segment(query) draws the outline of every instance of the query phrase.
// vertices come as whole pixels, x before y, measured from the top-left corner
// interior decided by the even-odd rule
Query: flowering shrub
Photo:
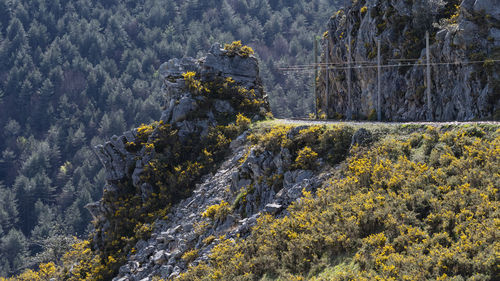
[[[222,239],[213,249],[208,262],[189,269],[179,280],[260,280],[265,276],[286,280],[291,278],[317,280],[453,280],[494,280],[497,272],[498,237],[500,164],[500,130],[488,132],[482,129],[449,129],[442,131],[436,128],[428,128],[420,142],[416,135],[394,138],[390,136],[374,144],[369,149],[353,148],[351,155],[336,176],[314,194],[304,191],[304,198],[288,207],[289,216],[280,218],[264,215],[259,218],[249,237],[232,240]],[[426,152],[422,161],[421,154]]]
[[[307,146],[306,146],[298,152],[298,155],[295,161],[295,166],[300,169],[309,170],[313,170],[317,168],[318,164],[317,159],[318,161],[318,154],[312,150],[312,149]]]
[[[196,259],[198,255],[198,250],[194,249],[193,249],[184,253],[181,258],[187,263],[189,264],[190,263]]]
[[[250,141],[256,144],[259,144],[263,149],[275,152],[279,151],[282,147],[286,147],[290,141],[287,136],[288,132],[293,127],[289,126],[275,126],[277,127],[267,128],[262,132],[255,132],[251,134],[248,138]]]
[[[228,55],[231,56],[237,55],[243,57],[247,57],[254,54],[254,52],[252,48],[247,46],[242,45],[241,41],[235,41],[230,44],[225,44],[224,49],[225,50],[226,50]]]
[[[200,80],[196,79],[196,72],[187,72],[182,74],[182,76],[185,82],[186,87],[191,91],[198,94],[209,93],[211,91],[207,88],[205,86]]]
[[[241,131],[245,131],[249,128],[251,124],[251,120],[243,115],[244,114],[239,113],[236,118],[236,125],[239,129]]]
[[[345,159],[350,146],[353,133],[353,128],[345,126],[311,126],[301,130],[297,134],[291,135],[292,126],[280,126],[282,125],[265,128],[261,130],[256,130],[247,138],[253,143],[257,145],[263,150],[267,150],[273,152],[277,152],[284,148],[289,149],[295,160],[299,155],[297,154],[307,146],[329,163],[329,164],[334,165]],[[301,160],[306,160],[302,155]],[[302,153],[308,152],[305,149]],[[314,156],[313,153],[308,156]]]
[[[228,203],[223,200],[220,204],[213,205],[208,207],[205,212],[202,213],[202,217],[207,218],[209,218],[213,220],[221,220],[223,219],[230,213],[231,209]]]
[[[58,272],[56,271],[56,267],[54,263],[50,262],[51,263],[41,264],[38,267],[38,271],[34,271],[30,269],[27,270],[18,276],[14,278],[8,278],[0,277],[0,281],[43,281],[58,277]]]

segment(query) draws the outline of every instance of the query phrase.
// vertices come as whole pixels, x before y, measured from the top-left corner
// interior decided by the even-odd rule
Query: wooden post
[[[377,117],[378,121],[381,121],[382,119],[381,104],[381,54],[380,43],[380,39],[378,39],[377,42],[377,77],[378,81],[377,94]]]
[[[347,70],[347,78],[348,96],[347,115],[347,119],[351,120],[353,116],[352,117],[353,112],[352,107],[351,85],[351,36],[349,33],[348,38],[347,55],[348,59]]]
[[[318,48],[317,39],[315,35],[314,38],[314,63],[315,67],[314,78],[314,89],[315,109],[315,114],[317,118],[318,116],[318,93],[317,88],[318,68],[318,56],[317,58],[318,51],[317,46]]]
[[[329,61],[329,56],[330,52],[329,47],[330,46],[329,42],[329,38],[327,35],[326,40],[326,46],[325,57],[326,65],[325,70],[326,68],[325,75],[326,75],[325,80],[326,85],[325,92],[325,113],[328,120],[328,118],[329,96],[329,66],[330,68]]]
[[[427,31],[425,37],[426,35],[426,47],[427,67],[426,75],[427,77],[427,108],[428,112],[427,115],[427,119],[430,121],[434,121],[433,106],[432,107],[431,92],[431,78],[430,57],[430,51],[429,36],[429,32]]]

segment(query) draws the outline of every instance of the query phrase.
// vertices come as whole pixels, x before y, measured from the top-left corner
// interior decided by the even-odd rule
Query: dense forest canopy
[[[312,111],[311,77],[303,74],[285,75],[276,69],[281,65],[312,63],[313,38],[322,32],[328,18],[339,7],[338,0],[290,1],[280,0],[193,0],[185,1],[163,0],[76,0],[0,0],[0,132],[2,139],[0,143],[0,276],[9,275],[40,261],[55,260],[73,240],[64,237],[87,235],[91,218],[84,205],[99,199],[105,184],[104,173],[92,150],[93,146],[104,142],[113,135],[159,118],[162,104],[161,83],[156,72],[161,63],[175,57],[198,56],[215,42],[223,43],[240,40],[253,47],[261,61],[261,73],[276,116],[302,116]]]

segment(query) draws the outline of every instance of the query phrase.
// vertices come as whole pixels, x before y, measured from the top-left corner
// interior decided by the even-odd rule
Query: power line
[[[399,58],[394,58],[392,59],[386,59],[388,60],[392,60],[396,61],[403,60],[410,60],[414,61],[417,60],[421,60],[419,59],[413,59],[401,58],[397,59]]]
[[[310,74],[314,73],[314,90],[316,115],[318,115],[319,106],[318,101],[317,81],[319,68],[324,72],[325,76],[325,102],[326,106],[325,111],[328,118],[329,100],[329,70],[345,71],[347,82],[347,120],[351,119],[356,114],[354,101],[351,96],[351,73],[353,69],[361,70],[376,69],[377,73],[377,89],[376,104],[374,109],[377,113],[377,120],[382,121],[382,98],[381,94],[382,90],[381,80],[382,68],[414,67],[425,66],[426,68],[425,72],[427,80],[425,84],[426,88],[427,119],[433,122],[435,113],[432,102],[432,93],[431,66],[466,66],[476,64],[482,64],[486,68],[486,64],[499,63],[500,59],[490,59],[470,61],[457,60],[453,62],[432,62],[430,51],[429,37],[429,33],[426,32],[425,40],[426,44],[426,57],[417,59],[397,58],[387,59],[387,64],[381,65],[381,52],[380,39],[377,40],[377,61],[352,61],[351,52],[351,37],[348,33],[348,44],[346,48],[347,61],[334,62],[330,62],[330,57],[329,36],[326,40],[325,63],[317,63],[317,50],[314,49],[314,64],[302,64],[278,67],[277,70],[290,73],[306,73]],[[315,48],[317,43],[317,38],[315,38]]]
[[[480,61],[465,61],[445,62],[441,62],[431,63],[431,65],[463,65],[480,63],[491,62],[500,62],[500,60],[482,60]],[[308,69],[313,68],[317,65],[313,64],[306,65],[302,65],[283,67],[278,68],[279,70],[298,69]],[[393,67],[420,66],[424,66],[428,64],[421,62],[423,63],[405,64],[394,64],[380,65],[383,67]],[[372,62],[369,62],[372,64],[366,65],[355,65],[349,68],[372,68],[378,66]],[[328,65],[332,66],[339,65],[348,65],[348,63],[329,63]],[[346,69],[349,67],[328,67],[328,69]],[[319,63],[318,66],[324,66],[327,64]]]
[[[337,70],[360,69],[371,69],[379,67],[375,64],[365,65],[358,65],[343,67],[337,67],[334,65],[348,65],[348,63],[330,63],[328,67],[325,68],[328,70]],[[496,63],[500,62],[500,60],[481,60],[479,61],[467,61],[445,62],[440,62],[430,63],[429,65],[433,66],[446,65],[468,65],[473,64],[484,63],[483,64],[487,62],[492,63]],[[277,69],[279,70],[287,72],[289,71],[294,72],[294,71],[298,72],[302,71],[305,72],[310,71],[314,71],[316,64],[308,64],[310,65],[297,66],[281,67]],[[392,64],[380,65],[380,67],[385,68],[397,67],[420,66],[427,66],[427,63],[423,62],[422,63],[404,64]],[[319,66],[325,66],[325,64],[317,64]]]
[[[301,64],[289,66],[290,67],[306,67],[318,65],[317,66],[335,65],[346,65],[349,63],[338,63],[332,62],[330,63],[325,63],[307,64]],[[374,63],[371,61],[355,61],[358,63]]]

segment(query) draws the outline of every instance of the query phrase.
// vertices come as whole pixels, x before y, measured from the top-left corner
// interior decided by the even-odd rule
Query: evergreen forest
[[[164,102],[157,70],[164,61],[185,56],[199,57],[215,42],[226,43],[239,40],[252,47],[260,61],[261,73],[275,117],[305,116],[313,110],[312,78],[310,73],[287,74],[279,71],[280,66],[313,63],[313,39],[322,33],[329,18],[339,6],[339,0],[288,1],[282,0],[189,0],[185,1],[165,0],[0,0],[0,272],[0,276],[10,276],[39,263],[57,260],[69,249],[75,237],[84,238],[91,230],[91,216],[84,206],[101,198],[106,176],[92,148],[127,130],[158,119]]]

